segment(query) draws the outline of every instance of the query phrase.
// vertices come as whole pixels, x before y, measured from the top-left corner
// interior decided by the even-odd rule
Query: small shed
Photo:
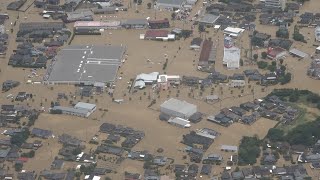
[[[308,57],[308,54],[303,52],[299,50],[294,48],[295,49],[292,49],[288,52],[292,55],[300,58],[304,58]]]
[[[221,151],[232,152],[237,152],[238,151],[238,147],[236,146],[226,145],[222,145],[221,147]]]

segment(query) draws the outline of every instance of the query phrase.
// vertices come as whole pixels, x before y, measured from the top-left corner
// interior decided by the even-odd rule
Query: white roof
[[[151,72],[153,73],[146,74],[144,73],[137,75],[136,80],[140,80],[149,82],[152,81],[157,81],[157,80],[159,73],[160,72]]]
[[[238,147],[236,146],[226,145],[222,145],[221,148],[223,150],[228,150],[237,151],[238,149]]]
[[[134,87],[139,87],[141,89],[145,87],[145,82],[142,80],[139,80],[135,81]]]
[[[227,66],[227,68],[238,68],[240,67],[240,63],[241,51],[239,48],[235,47],[230,47],[232,48],[224,48],[224,51],[223,64],[226,64]]]
[[[175,39],[175,34],[168,34],[168,39]]]
[[[179,80],[180,78],[180,76],[178,75],[170,75],[163,74],[159,75],[159,77],[157,81],[160,83],[162,83],[172,80]]]
[[[221,26],[222,25],[214,25],[214,29],[219,29]]]
[[[320,50],[320,46],[316,48],[316,50]]]
[[[94,104],[87,103],[81,102],[79,102],[73,107],[77,109],[82,109],[89,110],[90,111],[96,107],[96,105]]]
[[[239,28],[228,27],[223,31],[229,33],[236,34],[236,35],[241,33],[245,31],[245,29]]]
[[[167,121],[170,123],[172,123],[180,125],[186,127],[190,127],[191,125],[190,126],[190,121],[177,117],[176,118],[172,118]]]
[[[94,180],[100,180],[102,178],[99,176],[95,176],[91,179]],[[86,175],[85,178],[86,179],[84,180],[89,179],[90,175]]]
[[[293,54],[302,58],[304,58],[308,56],[309,55],[299,50],[294,48],[295,49],[291,49],[289,52]]]
[[[49,14],[43,14],[43,17],[46,18],[50,18],[52,16]]]

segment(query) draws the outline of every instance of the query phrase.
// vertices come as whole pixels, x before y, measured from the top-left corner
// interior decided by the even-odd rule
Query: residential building
[[[149,20],[148,22],[149,24],[149,28],[152,29],[156,29],[169,28],[170,26],[169,20],[168,19],[164,19],[162,20]]]
[[[273,60],[277,60],[286,56],[286,54],[287,54],[285,49],[278,47],[272,48],[270,47],[267,52],[267,56],[268,58]]]
[[[315,40],[319,42],[320,40],[320,26],[317,26],[315,29]]]
[[[129,19],[121,22],[122,26],[123,27],[127,29],[146,29],[148,27],[148,23],[147,19]]]
[[[280,9],[284,10],[286,6],[286,0],[265,0],[265,5],[266,7],[277,8],[282,8]]]
[[[198,38],[194,38],[191,42],[190,47],[190,49],[195,50],[200,50],[201,46],[201,45],[203,41],[201,38],[197,37]]]
[[[230,86],[235,88],[236,87],[244,87],[246,83],[245,84],[245,80],[231,80]]]

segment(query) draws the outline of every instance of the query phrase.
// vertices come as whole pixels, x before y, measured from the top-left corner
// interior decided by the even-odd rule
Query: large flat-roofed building
[[[126,48],[123,46],[99,45],[71,45],[61,50],[59,54],[55,58],[53,62],[47,69],[47,73],[44,78],[44,83],[49,84],[78,84],[93,85],[98,82],[103,83],[113,82],[115,81],[118,69],[121,64],[123,55],[124,55]]]
[[[160,105],[160,109],[161,113],[168,115],[172,117],[179,117],[184,119],[188,119],[191,116],[197,112],[197,106],[184,101],[179,100],[172,98]]]
[[[225,46],[224,51],[223,64],[227,66],[228,69],[238,69],[240,68],[240,64],[241,50],[239,48],[232,46],[234,47],[226,48]]]
[[[82,102],[78,102],[74,107],[56,106],[55,106],[50,110],[53,111],[61,111],[62,114],[72,115],[75,116],[84,117],[86,118],[90,116],[96,109],[96,105],[94,104],[86,103]]]
[[[211,64],[215,63],[216,53],[216,48],[214,46],[213,42],[210,40],[204,40],[204,42],[202,44],[201,52],[200,54],[198,66],[207,66]]]

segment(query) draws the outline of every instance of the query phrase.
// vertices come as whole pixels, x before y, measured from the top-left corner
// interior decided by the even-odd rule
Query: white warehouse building
[[[164,114],[168,115],[172,117],[179,117],[185,119],[189,119],[190,116],[197,112],[197,106],[184,101],[179,100],[172,98],[160,105],[160,112]]]

